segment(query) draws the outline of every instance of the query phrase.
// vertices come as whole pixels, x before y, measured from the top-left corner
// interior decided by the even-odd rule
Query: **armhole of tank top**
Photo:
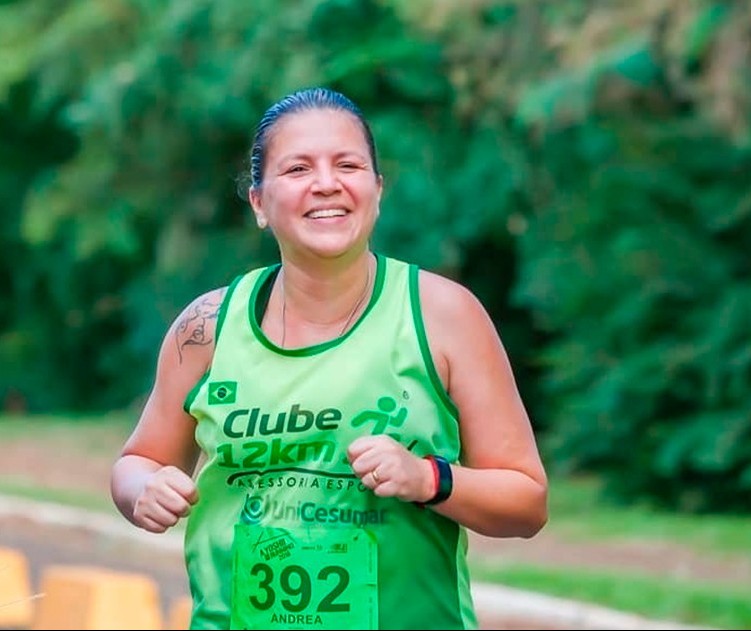
[[[427,373],[435,391],[450,413],[458,420],[458,410],[442,383],[435,366],[427,337],[419,295],[419,267],[414,264],[409,264],[409,291],[411,310],[420,350]]]
[[[245,275],[237,275],[230,284],[219,308],[214,336],[215,341],[214,345],[215,349],[218,341],[220,332],[225,320],[230,299],[237,286]],[[208,378],[211,368],[210,364],[208,369],[191,389],[188,393],[183,404],[183,410],[190,415],[190,408],[202,385]]]

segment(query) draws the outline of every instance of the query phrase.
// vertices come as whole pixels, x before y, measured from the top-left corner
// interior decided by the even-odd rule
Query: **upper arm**
[[[226,292],[226,288],[220,288],[203,294],[190,303],[172,323],[163,339],[159,352],[154,382],[135,429],[122,449],[122,455],[133,454],[151,459],[163,465],[176,465],[191,475],[196,464],[199,452],[194,439],[195,420],[182,408],[187,395],[208,369],[213,355],[218,311]]]
[[[518,470],[541,482],[545,482],[545,475],[528,414],[520,395],[509,359],[496,327],[480,301],[466,288],[452,280],[421,270],[419,286],[424,319],[433,360],[448,392],[458,409],[462,446],[462,462],[467,466],[478,468],[501,468]]]

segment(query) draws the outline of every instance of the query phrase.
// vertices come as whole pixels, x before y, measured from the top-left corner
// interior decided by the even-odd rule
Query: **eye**
[[[362,164],[351,162],[342,162],[338,165],[340,169],[347,171],[351,171],[356,170],[362,168]]]
[[[308,169],[305,165],[301,164],[295,164],[286,169],[284,172],[285,173],[293,174],[297,173],[301,173]]]

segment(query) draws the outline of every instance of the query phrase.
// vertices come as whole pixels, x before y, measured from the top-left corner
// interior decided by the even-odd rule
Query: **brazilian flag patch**
[[[227,404],[234,403],[236,400],[237,388],[237,382],[233,381],[222,381],[218,382],[211,382],[208,386],[208,405]]]

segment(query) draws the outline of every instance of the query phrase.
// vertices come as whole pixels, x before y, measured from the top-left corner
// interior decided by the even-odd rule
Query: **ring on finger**
[[[377,468],[376,468],[371,471],[371,475],[375,483],[378,484],[381,482],[379,474],[378,476]]]

